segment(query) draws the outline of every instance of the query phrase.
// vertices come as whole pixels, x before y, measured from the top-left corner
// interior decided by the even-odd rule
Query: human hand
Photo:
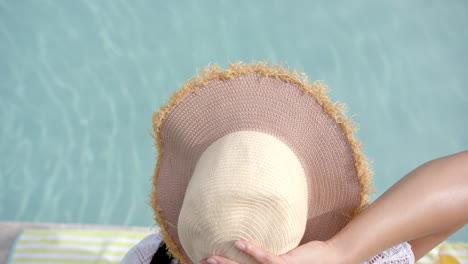
[[[257,247],[246,241],[236,241],[235,247],[255,259],[260,264],[312,264],[316,263],[337,264],[341,264],[343,260],[343,255],[338,252],[331,244],[321,241],[313,241],[300,246],[292,250],[285,254],[279,255],[279,256],[271,254],[264,250]],[[243,264],[221,256],[213,256],[206,259],[201,260],[199,264]]]

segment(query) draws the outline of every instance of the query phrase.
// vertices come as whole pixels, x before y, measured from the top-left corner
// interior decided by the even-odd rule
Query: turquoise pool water
[[[330,86],[332,99],[346,102],[361,128],[357,135],[363,141],[366,154],[372,160],[378,196],[409,171],[426,161],[468,149],[468,5],[466,1],[374,1],[370,0],[346,1],[101,1],[0,1],[0,220],[135,225],[153,225],[152,212],[147,203],[156,154],[150,135],[152,112],[158,109],[183,82],[207,64],[218,62],[225,68],[228,62],[268,59],[272,62],[281,61],[308,74],[310,80],[321,79]],[[452,240],[468,241],[468,228],[453,235]]]

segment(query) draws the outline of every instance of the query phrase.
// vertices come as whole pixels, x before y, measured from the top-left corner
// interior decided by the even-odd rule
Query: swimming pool
[[[150,136],[152,112],[157,110],[182,83],[210,62],[218,62],[224,67],[231,61],[269,58],[270,62],[282,61],[308,74],[310,80],[320,79],[330,86],[332,99],[346,102],[361,128],[357,135],[364,142],[364,150],[373,162],[376,186],[380,194],[405,174],[425,161],[467,149],[468,73],[468,4],[464,1],[357,1],[205,1],[201,2],[189,1],[90,1],[0,1],[0,187],[0,220],[131,225],[153,225],[152,212],[147,203],[157,153]],[[453,236],[451,240],[468,241],[468,228]]]

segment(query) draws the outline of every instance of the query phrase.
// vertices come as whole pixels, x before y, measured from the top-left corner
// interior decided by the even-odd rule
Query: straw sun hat
[[[281,254],[312,240],[327,240],[342,228],[368,204],[372,186],[369,165],[361,149],[361,143],[352,135],[357,128],[356,124],[345,116],[343,104],[332,103],[327,95],[327,86],[318,81],[307,83],[306,76],[277,65],[255,62],[245,64],[241,62],[230,64],[228,69],[223,71],[219,65],[207,66],[199,75],[187,81],[153,117],[153,136],[159,153],[153,179],[153,190],[151,196],[151,204],[170,254],[183,263],[197,263],[200,259],[215,255],[222,255],[243,263],[254,263],[253,259],[236,249],[233,244],[240,239],[246,240],[274,254]]]

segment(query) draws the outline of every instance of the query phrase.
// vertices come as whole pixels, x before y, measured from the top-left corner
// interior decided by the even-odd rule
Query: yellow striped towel
[[[425,256],[418,261],[417,264],[468,264],[468,243],[444,242],[435,248]]]
[[[56,264],[63,263],[90,263],[115,264],[120,262],[128,250],[151,233],[131,231],[111,230],[40,230],[26,229],[18,237],[10,254],[8,263],[14,264],[47,263],[52,263]]]

